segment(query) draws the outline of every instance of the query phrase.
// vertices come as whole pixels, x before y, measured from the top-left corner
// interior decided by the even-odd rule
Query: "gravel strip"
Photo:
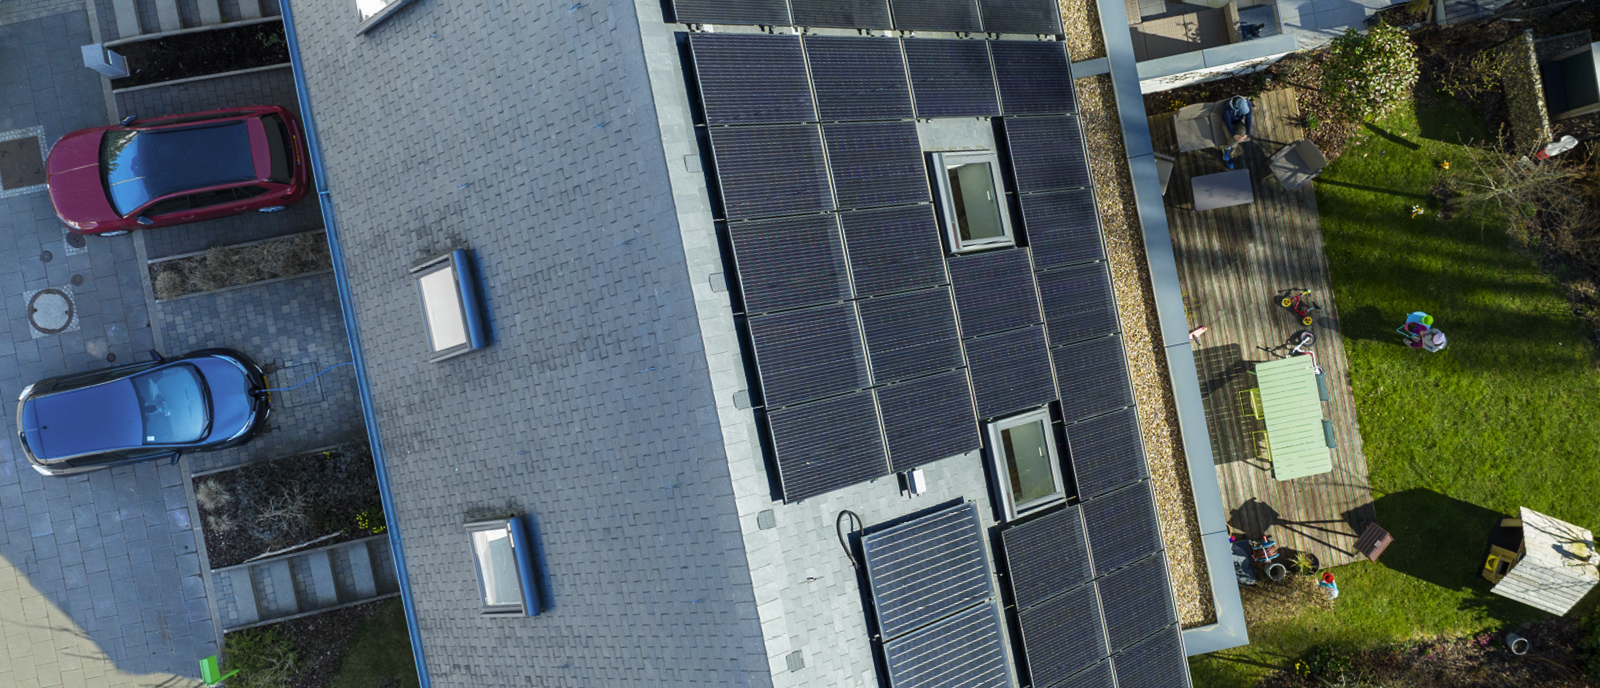
[[[1180,623],[1187,629],[1212,623],[1215,619],[1192,494],[1159,327],[1132,187],[1109,74],[1077,80],[1079,104],[1118,306],[1139,415],[1144,434],[1148,464],[1166,548]]]
[[[1063,25],[1070,58],[1074,63],[1104,57],[1106,52],[1101,32],[1097,8],[1095,0],[1060,0]]]

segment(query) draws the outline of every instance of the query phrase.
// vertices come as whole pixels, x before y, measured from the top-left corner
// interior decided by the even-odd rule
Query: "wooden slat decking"
[[[1312,183],[1295,192],[1285,191],[1268,170],[1267,157],[1303,135],[1292,90],[1280,90],[1257,97],[1254,141],[1244,144],[1243,164],[1252,171],[1254,203],[1203,212],[1193,211],[1190,178],[1226,170],[1218,148],[1177,154],[1171,113],[1149,118],[1155,151],[1178,157],[1165,201],[1190,328],[1205,326],[1209,329],[1194,344],[1217,469],[1231,527],[1254,538],[1269,529],[1281,546],[1314,553],[1325,567],[1356,560],[1354,544],[1365,523],[1374,518],[1367,469],[1348,380],[1348,362],[1341,342]],[[1322,309],[1315,313],[1316,359],[1326,369],[1332,397],[1326,408],[1335,425],[1337,442],[1331,473],[1283,482],[1274,481],[1259,442],[1264,424],[1249,413],[1244,400],[1255,385],[1252,364],[1274,358],[1261,348],[1285,350],[1284,341],[1304,328],[1296,317],[1278,304],[1283,292],[1293,287],[1309,288]]]

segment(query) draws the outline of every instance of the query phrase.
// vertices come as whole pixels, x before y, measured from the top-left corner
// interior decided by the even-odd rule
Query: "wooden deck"
[[[1312,184],[1288,193],[1267,169],[1267,157],[1303,135],[1292,91],[1280,90],[1257,97],[1254,140],[1245,144],[1242,164],[1251,169],[1254,203],[1202,212],[1193,211],[1191,177],[1225,171],[1219,148],[1177,154],[1172,113],[1149,118],[1156,152],[1178,157],[1165,201],[1190,328],[1208,327],[1195,343],[1195,354],[1223,499],[1233,530],[1255,537],[1269,530],[1282,546],[1314,553],[1325,567],[1355,561],[1354,543],[1365,522],[1374,519],[1373,502],[1348,376],[1348,363],[1341,339]],[[1264,424],[1248,410],[1248,390],[1256,386],[1252,365],[1284,354],[1289,336],[1305,328],[1297,317],[1278,304],[1284,293],[1295,287],[1309,288],[1322,310],[1314,312],[1315,355],[1327,373],[1332,400],[1325,407],[1337,430],[1332,472],[1285,482],[1274,481],[1264,450]]]

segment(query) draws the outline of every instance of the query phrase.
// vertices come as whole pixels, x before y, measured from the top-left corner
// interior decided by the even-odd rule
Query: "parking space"
[[[249,105],[278,105],[298,114],[298,102],[290,68],[283,68],[171,85],[161,85],[116,93],[114,97],[121,116],[153,117]],[[148,258],[152,259],[323,228],[321,214],[314,196],[309,197],[277,213],[250,213],[147,232],[143,238]]]

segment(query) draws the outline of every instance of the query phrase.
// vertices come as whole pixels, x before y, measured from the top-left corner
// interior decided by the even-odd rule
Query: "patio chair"
[[[1327,160],[1320,150],[1309,140],[1301,139],[1280,149],[1269,159],[1269,168],[1286,190],[1295,191],[1302,187],[1320,174],[1327,164]]]
[[[1225,146],[1233,142],[1227,128],[1225,112],[1227,104],[1226,100],[1217,102],[1193,104],[1180,109],[1173,120],[1179,153]]]

